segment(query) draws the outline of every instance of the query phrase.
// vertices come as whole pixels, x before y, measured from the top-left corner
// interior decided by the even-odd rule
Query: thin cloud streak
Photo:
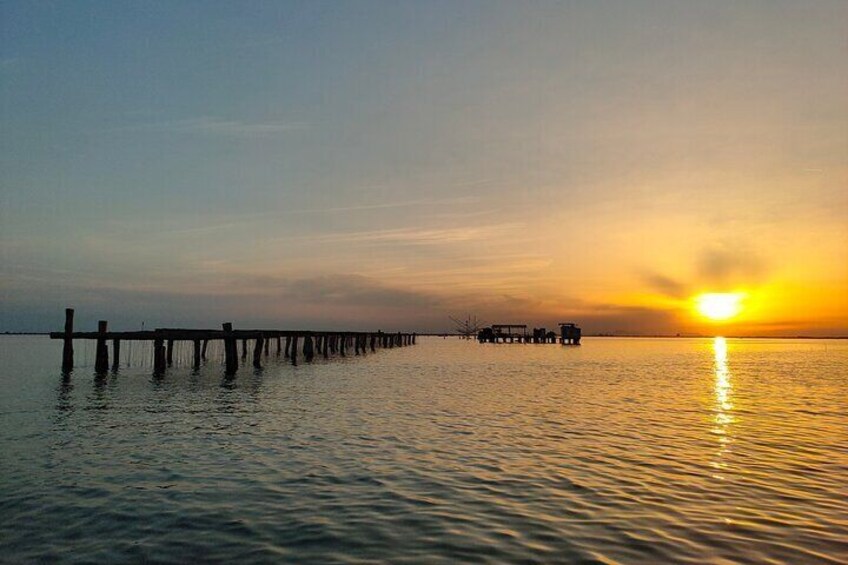
[[[133,125],[109,129],[108,132],[123,131],[151,132],[197,134],[240,136],[263,136],[309,129],[309,125],[303,122],[282,122],[278,121],[258,122],[247,122],[239,120],[228,120],[215,117],[205,116],[200,117]]]

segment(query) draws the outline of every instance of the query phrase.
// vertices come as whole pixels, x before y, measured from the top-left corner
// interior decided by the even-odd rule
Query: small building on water
[[[546,331],[546,328],[533,328],[532,333],[528,333],[526,324],[494,324],[481,330],[478,334],[477,338],[480,343],[557,343],[557,341],[563,345],[579,345],[582,333],[580,328],[574,323],[560,323],[560,333],[558,337],[554,331]]]

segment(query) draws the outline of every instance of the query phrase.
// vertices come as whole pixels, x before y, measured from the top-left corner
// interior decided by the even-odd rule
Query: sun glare
[[[695,304],[698,312],[703,316],[711,320],[718,321],[728,320],[738,315],[742,309],[742,301],[744,297],[744,293],[735,292],[733,293],[707,293],[699,295],[695,299]]]

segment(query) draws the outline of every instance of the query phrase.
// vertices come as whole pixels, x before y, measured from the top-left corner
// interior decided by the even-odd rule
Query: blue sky
[[[841,1],[600,2],[6,2],[0,7],[2,312],[0,330],[58,328],[64,306],[77,306],[82,325],[104,317],[120,327],[183,324],[217,325],[226,318],[239,325],[442,329],[449,313],[550,324],[567,315],[594,331],[665,332],[700,330],[680,300],[695,292],[743,287],[771,302],[747,325],[747,332],[839,332],[845,330],[846,248],[848,126],[846,51],[847,3]]]

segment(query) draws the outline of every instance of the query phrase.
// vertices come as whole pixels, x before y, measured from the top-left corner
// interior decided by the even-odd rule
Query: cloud
[[[697,261],[697,274],[700,281],[718,285],[737,284],[741,278],[745,283],[750,283],[760,280],[764,275],[767,269],[761,259],[745,245],[737,242],[725,242],[701,251]]]
[[[308,129],[308,124],[301,122],[284,122],[278,121],[256,122],[247,122],[239,120],[227,120],[219,118],[206,116],[201,117],[158,122],[117,128],[109,131],[141,131],[234,136],[263,136]]]
[[[328,275],[318,277],[298,279],[287,282],[284,286],[288,298],[307,303],[319,304],[352,305],[376,308],[406,308],[415,309],[435,307],[439,302],[435,296],[413,290],[401,289],[383,284],[371,278],[358,275]]]
[[[643,274],[643,278],[650,287],[664,295],[677,298],[685,296],[687,292],[687,288],[685,284],[672,278],[656,272],[647,272]]]
[[[512,232],[523,227],[522,223],[502,223],[498,224],[452,228],[434,228],[430,229],[416,228],[405,228],[351,232],[344,232],[308,237],[312,240],[358,242],[393,243],[403,243],[415,245],[435,245],[467,241],[484,240],[491,237],[502,236],[508,232]]]

